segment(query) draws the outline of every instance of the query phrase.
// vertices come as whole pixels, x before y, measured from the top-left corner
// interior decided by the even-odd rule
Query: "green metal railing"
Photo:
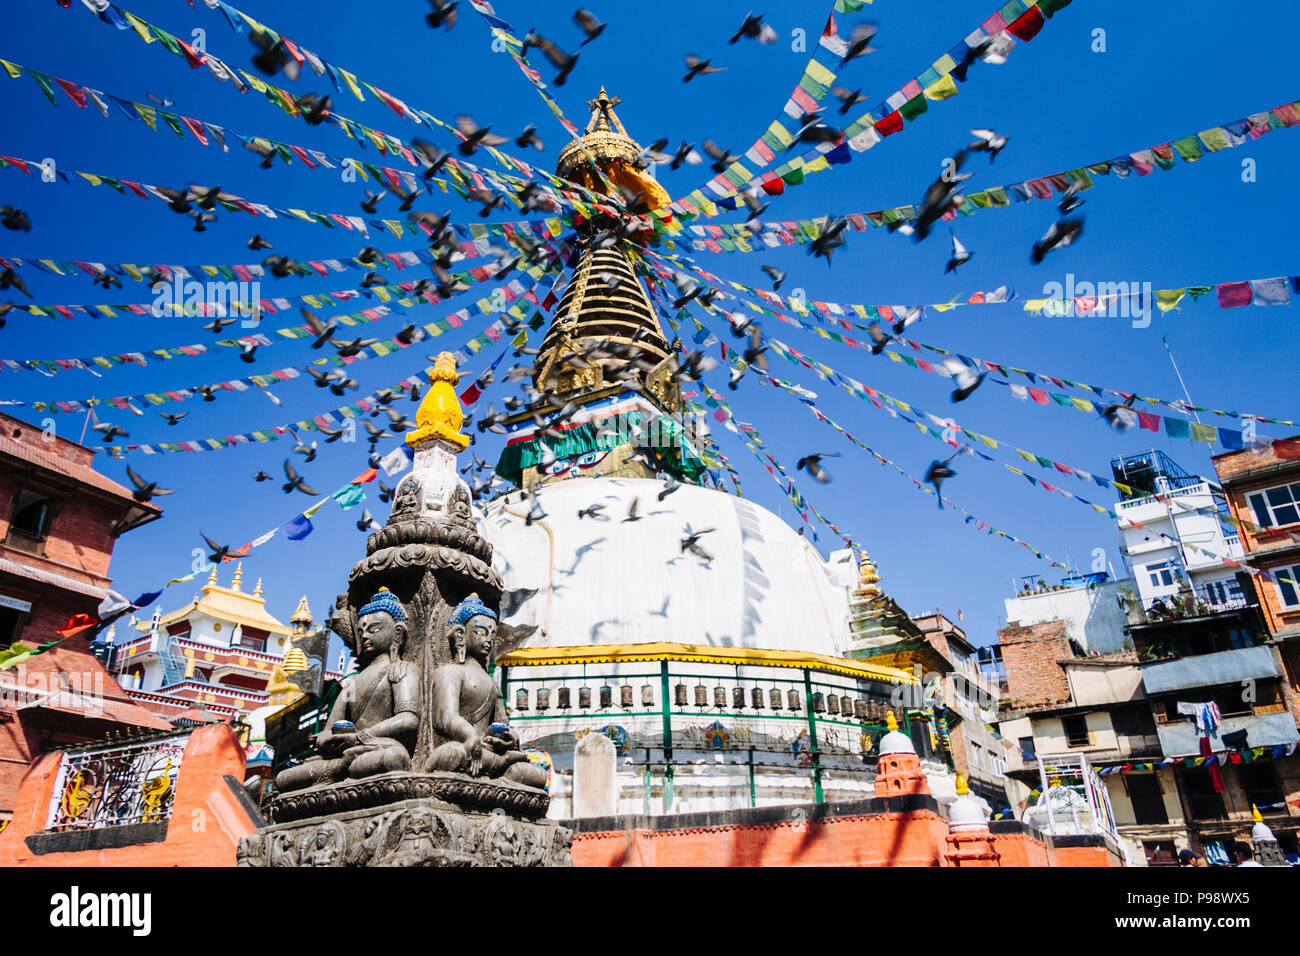
[[[848,728],[872,738],[873,750],[887,725],[869,718],[830,716],[814,707],[818,694],[854,695],[854,700],[868,698],[893,711],[901,731],[909,735],[916,712],[901,706],[891,706],[881,687],[849,687],[814,678],[819,672],[811,668],[791,669],[795,676],[742,676],[738,665],[734,676],[717,673],[674,672],[665,659],[655,671],[589,674],[585,663],[580,676],[514,676],[520,667],[497,667],[502,695],[512,711],[511,722],[521,722],[604,716],[626,718],[661,717],[664,778],[664,812],[670,811],[674,800],[674,718],[696,718],[727,713],[769,721],[798,721],[806,727],[816,803],[824,802],[822,751],[819,727]],[[674,704],[673,681],[681,685],[692,680],[700,684],[730,682],[737,686],[803,689],[801,707],[779,711],[766,707],[707,704],[681,707]],[[513,713],[511,688],[563,684],[587,688],[604,681],[611,689],[611,705],[583,707],[571,698],[568,708],[550,707],[547,712]],[[653,681],[659,679],[659,707],[636,706],[625,708],[613,702],[613,682]],[[756,805],[754,747],[747,747],[751,806]],[[652,763],[646,750],[646,800],[649,813],[650,776]],[[788,694],[782,694],[782,700],[788,702]],[[709,750],[714,748],[683,748]]]

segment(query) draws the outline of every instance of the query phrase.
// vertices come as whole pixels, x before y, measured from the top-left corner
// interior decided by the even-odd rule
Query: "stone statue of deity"
[[[400,601],[385,587],[358,611],[354,650],[362,670],[347,680],[331,711],[328,728],[315,738],[316,755],[299,765],[282,771],[276,778],[276,788],[283,792],[350,778],[362,778],[389,771],[410,769],[411,754],[419,729],[419,678],[413,666],[399,656],[407,636],[407,615]]]
[[[449,619],[447,636],[453,652],[453,660],[439,667],[434,676],[430,716],[435,734],[443,741],[431,754],[429,769],[465,773],[477,777],[501,778],[537,788],[546,787],[546,772],[531,762],[506,724],[507,714],[499,688],[487,670],[497,626],[497,615],[479,599],[478,594],[472,594],[454,609]]]

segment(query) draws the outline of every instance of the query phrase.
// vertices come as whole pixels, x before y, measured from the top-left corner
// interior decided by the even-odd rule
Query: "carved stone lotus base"
[[[529,818],[543,818],[549,807],[549,793],[508,781],[474,778],[458,773],[419,773],[396,771],[360,780],[349,780],[322,787],[280,794],[272,800],[268,816],[278,824],[310,817],[381,806],[401,800],[416,798],[437,800],[469,810],[484,812],[499,808],[514,816]]]
[[[505,782],[476,780],[460,774],[393,773],[278,797],[272,807],[277,822],[241,840],[237,854],[238,864],[251,867],[372,866],[570,866],[571,832],[543,818],[549,799],[545,793]]]

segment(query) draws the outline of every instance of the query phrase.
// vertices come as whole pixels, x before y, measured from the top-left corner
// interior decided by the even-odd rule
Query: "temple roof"
[[[197,600],[175,611],[162,615],[158,624],[163,627],[197,613],[222,621],[286,636],[292,634],[292,629],[267,612],[260,586],[252,593],[242,591],[242,561],[237,567],[230,587],[223,587],[217,583],[217,567],[213,569]],[[141,622],[137,627],[143,631],[149,630],[150,622]]]

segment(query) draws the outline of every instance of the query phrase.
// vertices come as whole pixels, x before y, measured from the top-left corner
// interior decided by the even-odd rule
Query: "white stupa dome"
[[[692,645],[757,649],[842,656],[848,643],[848,590],[856,581],[857,565],[850,552],[836,552],[830,562],[775,514],[748,500],[711,489],[683,484],[660,502],[665,483],[654,478],[569,478],[539,488],[536,495],[546,516],[528,525],[525,520],[530,505],[517,492],[486,504],[479,519],[480,533],[494,546],[494,566],[505,584],[502,604],[503,644],[531,648],[624,645],[666,641]],[[705,531],[697,545],[717,560],[707,561],[681,548],[683,536]],[[579,510],[602,504],[602,520],[578,516]],[[626,521],[633,499],[638,502],[639,520]],[[509,640],[511,632],[528,634],[520,642]]]

